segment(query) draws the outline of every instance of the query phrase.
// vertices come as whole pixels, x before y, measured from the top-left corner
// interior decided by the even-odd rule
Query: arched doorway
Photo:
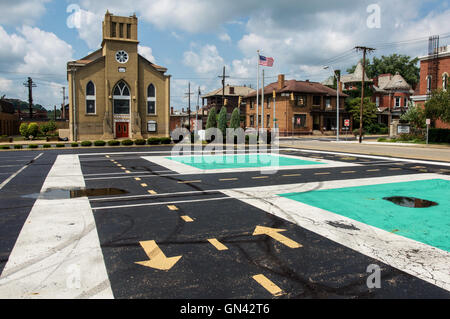
[[[130,90],[128,86],[125,82],[121,80],[115,86],[113,90],[113,108],[115,127],[115,138],[124,138],[129,137],[129,133],[130,129],[129,127],[130,119],[130,103],[131,105],[130,96]]]

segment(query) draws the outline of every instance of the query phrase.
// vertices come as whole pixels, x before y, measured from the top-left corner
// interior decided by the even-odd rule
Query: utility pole
[[[191,105],[190,107],[191,100],[191,96],[193,93],[190,89],[190,81],[188,84],[188,92],[184,94],[188,96],[188,129],[190,133],[191,131],[190,119],[191,115]]]
[[[225,106],[225,102],[224,104],[225,98],[224,99],[225,93],[225,79],[230,77],[228,76],[226,76],[225,65],[223,68],[223,72],[222,76],[217,76],[220,78],[222,78],[222,88],[223,86],[222,95],[222,106]]]
[[[28,78],[27,82],[24,82],[23,85],[28,88],[29,98],[29,111],[30,119],[32,119],[33,114],[32,107],[33,103],[32,90],[33,87],[36,87],[36,85],[31,78],[32,77],[28,77]]]
[[[364,96],[365,76],[366,51],[367,52],[371,52],[375,50],[374,48],[370,48],[362,46],[358,46],[354,48],[358,51],[363,51],[362,73],[362,82],[361,95],[360,116],[360,120],[359,139],[359,143],[362,143],[362,139],[363,121],[363,110]]]
[[[198,130],[198,119],[199,105],[199,101],[201,93],[200,86],[198,88],[198,94],[196,110],[196,117],[195,132],[199,131]]]

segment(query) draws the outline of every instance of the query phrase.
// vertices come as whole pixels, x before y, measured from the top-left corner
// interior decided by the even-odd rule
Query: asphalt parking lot
[[[217,299],[370,298],[450,298],[448,283],[438,270],[429,278],[424,274],[430,270],[411,270],[403,263],[394,261],[411,259],[411,268],[417,267],[423,254],[399,251],[400,257],[384,257],[371,245],[372,253],[356,247],[367,245],[360,242],[360,224],[329,220],[326,228],[317,231],[302,222],[307,217],[297,216],[280,207],[273,207],[283,213],[274,213],[263,205],[278,205],[270,198],[249,199],[247,189],[270,190],[275,187],[292,191],[304,185],[313,187],[312,191],[323,188],[332,183],[378,180],[404,181],[421,176],[448,178],[448,164],[360,155],[351,156],[337,153],[281,148],[279,154],[319,161],[336,162],[340,165],[289,169],[285,167],[275,172],[252,170],[221,173],[184,174],[148,160],[146,156],[169,157],[170,147],[73,150],[17,151],[0,152],[0,209],[0,258],[0,298],[59,297],[82,298]],[[448,252],[430,247],[431,254],[448,265]],[[374,264],[381,275],[376,287],[370,286],[372,272],[367,269]],[[70,189],[83,184],[82,189],[91,191],[87,196],[71,194]],[[71,265],[75,265],[75,279],[80,277],[81,285],[68,285],[67,278],[73,275]],[[82,251],[89,248],[92,255],[89,260],[79,261]],[[390,237],[385,241],[378,232],[378,238],[389,251]],[[36,236],[37,225],[50,225]],[[37,252],[27,256],[34,239]],[[41,202],[49,207],[40,211],[37,207]],[[90,272],[97,279],[89,281]],[[67,254],[58,252],[70,248]],[[45,273],[39,278],[35,278],[39,272]],[[319,219],[310,223],[319,225]],[[354,238],[350,244],[346,238]]]

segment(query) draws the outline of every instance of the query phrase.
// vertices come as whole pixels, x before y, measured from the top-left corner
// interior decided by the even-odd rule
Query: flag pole
[[[261,101],[261,127],[263,131],[264,129],[264,96],[264,68],[262,71],[262,96]]]
[[[260,54],[260,50],[257,50],[258,57],[257,60],[257,87],[256,94],[257,92],[256,99],[256,129],[258,135],[259,127],[259,123],[258,119],[259,115],[259,78],[259,70]]]

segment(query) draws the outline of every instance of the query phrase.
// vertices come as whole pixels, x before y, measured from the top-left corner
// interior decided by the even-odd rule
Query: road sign
[[[426,125],[430,125],[431,123],[431,119],[426,119]]]
[[[344,121],[344,126],[349,127],[350,125],[350,121],[351,120],[347,119],[345,120]]]

